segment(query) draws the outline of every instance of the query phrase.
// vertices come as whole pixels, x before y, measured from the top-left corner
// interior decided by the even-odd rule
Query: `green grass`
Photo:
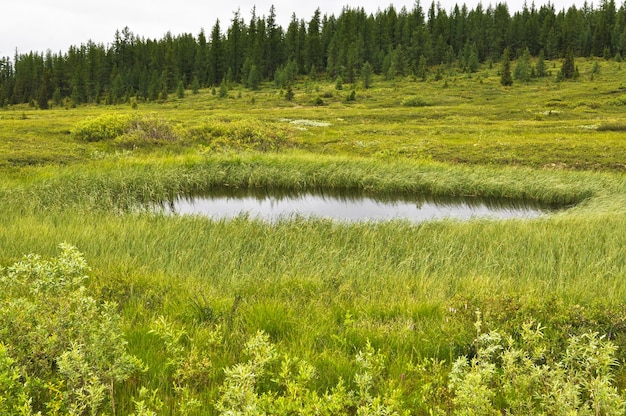
[[[205,384],[194,388],[207,407],[217,399],[225,368],[245,359],[243,344],[261,328],[284,353],[310,361],[319,371],[313,387],[324,392],[342,378],[354,386],[354,356],[369,342],[387,356],[387,380],[397,380],[406,373],[406,385],[422,386],[407,368],[426,357],[452,361],[473,351],[475,310],[480,309],[488,326],[513,332],[531,318],[546,326],[545,336],[558,349],[570,334],[592,330],[608,335],[619,347],[618,358],[626,359],[626,330],[623,300],[626,296],[626,183],[623,172],[626,148],[623,138],[623,71],[617,63],[601,62],[601,75],[585,78],[593,62],[580,62],[581,80],[556,84],[552,78],[501,88],[495,67],[472,75],[454,74],[439,82],[385,81],[376,78],[370,90],[357,89],[356,103],[344,102],[352,87],[337,92],[330,80],[295,85],[295,102],[289,103],[274,89],[230,91],[230,98],[220,99],[206,91],[161,104],[139,103],[139,108],[98,106],[40,111],[23,107],[0,110],[0,220],[0,264],[9,265],[31,251],[52,257],[60,242],[69,242],[83,252],[92,269],[88,285],[97,298],[118,302],[131,352],[150,364],[149,372],[121,386],[120,412],[129,413],[139,384],[159,389],[168,409],[176,403],[162,341],[148,330],[161,314],[197,338],[218,323],[225,333],[220,348],[203,352],[214,363]],[[324,220],[298,220],[269,224],[244,218],[218,222],[196,217],[174,217],[141,211],[146,203],[207,191],[219,187],[296,190],[323,189],[360,191],[374,195],[474,196],[528,200],[572,208],[541,219],[496,221],[492,220],[339,224]],[[69,132],[83,119],[117,113],[129,113],[149,117],[155,113],[182,134],[178,142],[106,140],[97,143],[80,140]],[[285,137],[275,147],[260,149],[254,146],[277,131]],[[402,392],[407,404],[419,401],[421,386]],[[420,96],[429,106],[408,108],[402,101]],[[622,390],[626,385],[626,372],[620,368],[616,381]],[[323,95],[324,107],[309,104],[315,97]]]

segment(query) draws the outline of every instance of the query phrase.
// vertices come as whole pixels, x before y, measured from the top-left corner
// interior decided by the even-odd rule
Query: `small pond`
[[[298,217],[331,219],[343,222],[402,220],[413,222],[420,222],[447,218],[465,220],[476,218],[505,219],[518,218],[534,218],[551,213],[553,209],[533,203],[507,200],[488,200],[476,198],[425,198],[421,197],[381,198],[358,194],[340,195],[333,193],[270,193],[236,190],[221,190],[208,195],[180,198],[162,206],[165,213],[179,215],[201,215],[216,219],[230,219],[241,216],[273,222],[280,220]]]

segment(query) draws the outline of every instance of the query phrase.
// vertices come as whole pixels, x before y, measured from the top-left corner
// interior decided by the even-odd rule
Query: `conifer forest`
[[[175,91],[179,84],[186,88],[217,86],[224,82],[236,82],[255,89],[262,80],[275,80],[282,87],[299,75],[325,75],[333,80],[338,76],[351,83],[367,62],[374,73],[387,76],[419,74],[429,67],[440,65],[456,66],[466,73],[476,71],[480,63],[499,61],[507,48],[513,60],[525,53],[545,59],[563,58],[569,51],[577,57],[621,58],[626,51],[626,5],[617,6],[613,0],[602,0],[597,7],[586,3],[581,7],[558,10],[549,2],[543,5],[527,4],[519,11],[512,12],[505,2],[486,7],[479,4],[473,10],[462,4],[446,10],[434,2],[425,10],[418,0],[411,10],[391,6],[373,13],[357,7],[345,7],[339,16],[327,15],[318,9],[308,21],[293,15],[286,29],[278,25],[274,6],[265,15],[253,9],[248,19],[237,10],[228,25],[216,20],[208,35],[202,28],[198,33],[166,34],[160,39],[146,39],[126,28],[116,32],[111,43],[104,45],[89,41],[66,51],[20,52],[0,59],[0,106],[35,102],[41,109],[68,98],[75,104],[99,102],[114,104],[136,97],[142,100],[158,100]]]

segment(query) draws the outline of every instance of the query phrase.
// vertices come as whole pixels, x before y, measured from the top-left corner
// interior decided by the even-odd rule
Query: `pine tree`
[[[37,104],[40,109],[44,110],[49,108],[48,100],[50,99],[49,92],[50,88],[49,87],[50,82],[49,81],[49,75],[47,71],[45,71],[42,80],[38,93],[37,100]]]
[[[162,80],[161,83],[161,90],[159,95],[159,99],[162,101],[167,101],[169,93],[167,82],[164,80]]]
[[[315,68],[322,67],[322,58],[324,55],[324,51],[322,48],[322,43],[320,29],[321,24],[320,20],[321,12],[319,8],[315,10],[315,11],[313,16],[308,24],[308,28],[305,39],[304,64],[309,68],[315,66]]]
[[[259,89],[259,87],[261,80],[261,75],[256,65],[255,66],[254,64],[250,66],[250,70],[248,76],[248,80],[247,84],[250,89],[255,90]]]
[[[396,80],[395,79],[397,74],[397,70],[395,64],[395,62],[391,62],[388,68],[385,73],[385,80],[390,81]]]
[[[274,76],[274,81],[276,88],[282,89],[283,88],[288,84],[287,73],[287,72],[284,68],[280,68],[275,71]]]
[[[507,47],[504,51],[502,63],[502,73],[500,83],[504,86],[511,86],[513,83],[511,72],[510,55]]]
[[[61,106],[63,98],[60,87],[57,87],[54,91],[53,96],[52,94],[52,99],[55,106]]]
[[[291,86],[292,85],[288,85],[287,90],[285,96],[286,100],[288,101],[292,101],[295,95],[293,90]]]
[[[199,93],[200,85],[200,84],[199,80],[197,76],[194,76],[191,84],[192,94],[194,94],[194,95]]]
[[[416,74],[422,81],[426,81],[428,73],[428,66],[426,57],[423,55],[421,55],[419,61],[418,68]]]
[[[161,79],[156,70],[152,72],[149,86],[148,87],[148,100],[152,101],[156,101],[158,99],[161,88]]]
[[[532,71],[532,67],[530,61],[530,51],[526,47],[522,55],[518,60],[514,72],[514,78],[520,80],[524,82],[530,82],[531,78]]]
[[[477,71],[479,66],[479,61],[477,49],[475,44],[471,44],[467,42],[464,47],[463,52],[463,70],[468,73],[473,73]]]
[[[361,70],[361,81],[362,79],[364,89],[369,89],[371,86],[372,76],[373,70],[371,65],[369,62],[365,62],[362,67]]]
[[[573,79],[576,73],[574,55],[570,47],[567,52],[563,63],[560,72],[560,76],[564,79]]]
[[[180,100],[181,99],[185,97],[185,93],[184,84],[182,80],[181,79],[178,83],[177,88],[177,96]]]
[[[335,89],[338,90],[342,90],[343,88],[343,79],[340,74],[336,77],[335,84]]]
[[[223,79],[220,85],[219,93],[219,97],[222,98],[226,98],[228,95],[228,90],[227,81],[224,79]]]
[[[217,19],[212,30],[210,40],[209,59],[208,78],[208,82],[213,85],[217,84],[218,80],[222,79],[224,74],[223,72],[224,64],[224,48],[219,19]]]
[[[544,77],[547,75],[547,71],[545,62],[544,57],[544,53],[543,48],[539,53],[539,54],[535,67],[535,73],[537,77]]]
[[[109,94],[109,99],[111,104],[116,104],[120,103],[124,95],[124,84],[121,75],[118,73],[113,80]]]

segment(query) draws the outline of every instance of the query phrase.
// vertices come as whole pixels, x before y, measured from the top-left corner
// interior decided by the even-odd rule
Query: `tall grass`
[[[129,326],[130,350],[153,366],[145,382],[166,392],[170,386],[160,384],[160,344],[147,334],[150,323],[162,314],[184,325],[192,334],[204,325],[223,324],[227,332],[226,352],[214,361],[224,367],[241,360],[239,345],[260,328],[286,351],[325,369],[317,387],[323,389],[352,374],[351,357],[369,342],[394,360],[390,370],[398,377],[415,357],[436,357],[449,360],[468,351],[475,332],[471,324],[475,309],[481,309],[491,324],[509,327],[533,317],[562,335],[576,330],[577,325],[608,333],[621,325],[619,308],[626,294],[624,247],[626,243],[624,215],[608,214],[593,219],[573,217],[535,220],[481,221],[464,222],[446,221],[416,225],[400,222],[377,224],[339,224],[321,220],[281,222],[273,225],[250,220],[216,221],[193,217],[180,218],[145,214],[119,216],[108,213],[76,213],[56,211],[43,216],[30,214],[11,218],[11,226],[0,231],[4,262],[27,252],[53,253],[57,241],[68,241],[80,248],[93,268],[89,286],[100,298],[117,301]],[[218,384],[221,377],[217,371],[214,381]],[[622,329],[612,334],[621,338]]]
[[[487,167],[463,167],[424,161],[405,161],[392,164],[379,160],[338,157],[309,156],[299,151],[284,155],[260,155],[256,154],[179,156],[158,158],[119,158],[63,168],[54,167],[32,168],[23,174],[29,178],[25,185],[4,187],[5,202],[13,201],[20,207],[34,206],[38,209],[71,206],[83,209],[126,209],[150,202],[168,201],[177,197],[204,193],[216,187],[280,189],[293,191],[322,189],[359,191],[377,195],[469,196],[534,201],[556,206],[574,205],[599,194],[612,193],[624,186],[619,177],[607,174],[537,171],[524,168],[499,169]]]

